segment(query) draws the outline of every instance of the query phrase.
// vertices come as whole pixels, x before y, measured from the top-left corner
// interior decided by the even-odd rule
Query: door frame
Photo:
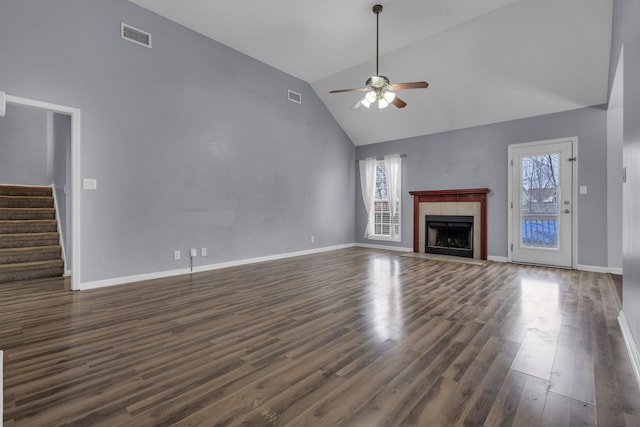
[[[80,258],[81,251],[80,226],[81,187],[80,166],[81,126],[81,110],[76,108],[19,97],[6,94],[5,98],[6,104],[10,104],[23,106],[51,112],[59,113],[70,116],[71,120],[71,200],[71,222],[72,236],[71,259],[72,263],[71,284],[71,290],[80,290],[81,278],[80,273],[81,269]]]
[[[513,262],[512,257],[512,245],[515,245],[513,233],[513,148],[525,148],[534,146],[550,144],[562,142],[571,142],[573,157],[579,160],[578,151],[578,136],[573,137],[560,138],[513,144],[508,145],[508,160],[507,167],[508,173],[507,200],[508,222],[507,245],[507,256],[508,262]],[[572,235],[571,238],[571,268],[576,270],[578,263],[578,165],[578,160],[572,162],[572,177],[571,190],[572,194],[571,201],[572,205],[571,212],[572,225],[571,230]]]

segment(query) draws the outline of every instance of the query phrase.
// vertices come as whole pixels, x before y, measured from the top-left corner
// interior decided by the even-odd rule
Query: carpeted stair
[[[64,270],[64,264],[62,259],[55,210],[51,187],[33,186],[0,185],[0,283],[39,278],[63,276]]]

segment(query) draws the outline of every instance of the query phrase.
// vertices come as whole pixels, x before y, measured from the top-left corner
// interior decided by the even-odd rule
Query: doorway
[[[575,227],[576,223],[576,192],[574,188],[577,173],[576,160],[577,138],[569,138],[512,145],[508,147],[509,161],[509,261],[514,262],[572,268],[576,265]]]
[[[71,152],[70,158],[71,162],[71,180],[70,184],[71,198],[71,211],[70,215],[71,219],[71,263],[73,271],[71,277],[71,290],[80,290],[80,252],[80,184],[80,110],[75,108],[24,98],[2,93],[1,92],[6,103],[6,108],[10,108],[11,105],[17,105],[47,111],[45,112],[56,113],[69,116],[71,124],[70,140]]]

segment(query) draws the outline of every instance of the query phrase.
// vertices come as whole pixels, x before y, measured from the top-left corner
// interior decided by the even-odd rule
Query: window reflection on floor
[[[400,273],[400,266],[398,260],[380,258],[376,258],[371,261],[369,273],[371,279],[371,283],[368,290],[368,308],[367,313],[374,332],[381,340],[392,339],[399,339],[403,331],[402,289],[398,277]]]
[[[563,320],[564,303],[559,283],[555,281],[528,277],[522,275],[520,279],[520,304],[514,308],[512,334],[510,338],[522,343],[510,368],[547,381],[552,377],[552,371]]]
[[[527,306],[541,308],[547,311],[553,311],[562,312],[562,303],[561,298],[560,285],[557,281],[526,277],[521,277],[520,282],[521,302],[522,308],[526,310]]]

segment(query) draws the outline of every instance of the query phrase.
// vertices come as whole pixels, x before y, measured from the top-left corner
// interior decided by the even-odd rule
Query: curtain
[[[399,155],[392,156],[388,156],[384,157],[384,161],[385,173],[391,218],[390,237],[396,237],[396,229],[393,223],[393,219],[397,212],[397,208],[398,196],[400,191],[401,173],[401,159]]]
[[[364,159],[359,161],[360,177],[362,194],[366,212],[367,214],[367,225],[364,233],[364,237],[367,238],[373,233],[373,228],[374,224],[373,217],[374,206],[376,186],[376,159]]]

